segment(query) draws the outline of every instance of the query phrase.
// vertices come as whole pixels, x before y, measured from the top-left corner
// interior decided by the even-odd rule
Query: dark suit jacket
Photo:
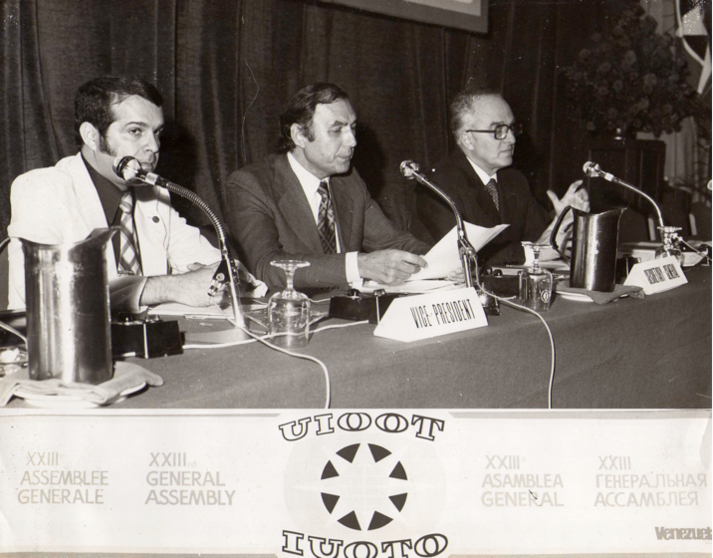
[[[399,249],[419,254],[427,253],[429,245],[396,228],[370,196],[363,181],[353,167],[347,174],[330,177],[330,185],[342,254],[324,254],[317,227],[307,199],[297,177],[292,170],[285,154],[277,154],[247,166],[231,174],[228,181],[226,217],[230,230],[250,271],[273,288],[282,288],[285,283],[283,271],[270,265],[271,260],[296,259],[310,262],[310,266],[296,271],[295,288],[346,286],[345,253],[356,251],[368,252],[386,249]]]
[[[506,223],[511,225],[479,252],[482,258],[488,265],[521,264],[526,260],[520,241],[536,241],[544,231],[551,220],[547,211],[539,205],[531,193],[526,179],[521,173],[513,169],[498,170],[497,177],[500,211],[496,208],[492,198],[463,152],[459,149],[436,165],[430,174],[430,179],[448,195],[452,198],[465,221],[484,227],[490,227]],[[416,192],[418,218],[432,240],[437,241],[456,225],[454,214],[444,201],[430,190],[419,185]],[[429,240],[423,235],[424,240]]]

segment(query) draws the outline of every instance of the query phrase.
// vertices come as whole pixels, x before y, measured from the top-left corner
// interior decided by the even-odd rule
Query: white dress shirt
[[[497,171],[492,175],[488,175],[488,173],[481,168],[469,158],[467,158],[469,162],[480,179],[485,186],[492,179],[497,182]]]
[[[301,165],[292,154],[288,152],[287,157],[289,163],[291,167],[302,187],[313,214],[315,224],[319,225],[319,209],[322,198],[318,191],[320,183],[324,180],[329,184],[329,178],[323,179],[319,179]],[[358,269],[358,252],[349,252],[345,254],[345,269],[347,280],[350,285],[355,285],[360,286],[362,282]],[[337,253],[342,253],[340,242],[339,225],[335,211],[335,229],[336,249]]]

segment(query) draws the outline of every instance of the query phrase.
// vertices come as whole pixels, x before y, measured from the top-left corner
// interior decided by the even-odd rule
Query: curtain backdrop
[[[549,2],[538,0],[490,0],[489,33],[475,34],[304,0],[2,0],[2,37],[0,43],[0,228],[3,238],[10,218],[9,193],[12,180],[25,170],[54,164],[59,158],[76,152],[72,99],[79,84],[102,74],[135,74],[154,82],[165,97],[165,114],[169,124],[157,172],[193,190],[215,209],[222,212],[227,177],[232,171],[271,152],[276,144],[279,112],[289,94],[314,81],[333,81],[349,93],[359,118],[358,142],[354,163],[385,210],[402,229],[410,227],[413,184],[399,176],[400,161],[411,158],[427,168],[454,147],[448,130],[447,107],[455,92],[471,82],[501,90],[518,119],[525,123],[526,135],[519,140],[514,164],[526,173],[536,196],[547,205],[546,188],[562,193],[580,174],[586,155],[585,138],[577,118],[563,106],[560,68],[570,63],[592,33],[607,27],[612,8],[623,0],[577,0]],[[201,215],[179,203],[180,207],[195,224],[207,223]]]

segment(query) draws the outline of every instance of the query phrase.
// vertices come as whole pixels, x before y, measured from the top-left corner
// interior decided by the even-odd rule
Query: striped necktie
[[[119,274],[142,275],[141,265],[137,249],[133,215],[133,197],[131,191],[127,190],[122,197],[119,206],[121,210],[119,248],[120,253],[118,269]]]
[[[318,189],[321,199],[318,215],[318,228],[323,249],[325,254],[336,253],[336,242],[335,223],[333,207],[331,201],[327,187],[327,181],[321,181]]]
[[[497,189],[497,181],[491,178],[485,186],[486,190],[488,191],[492,198],[495,206],[499,212],[499,195]]]

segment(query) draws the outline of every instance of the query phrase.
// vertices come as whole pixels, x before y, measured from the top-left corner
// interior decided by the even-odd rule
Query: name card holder
[[[673,256],[669,256],[664,258],[651,260],[635,264],[632,268],[623,285],[631,285],[641,287],[646,295],[654,294],[675,288],[687,283],[687,280],[677,259]]]
[[[474,288],[463,288],[398,298],[392,301],[374,332],[375,336],[406,342],[415,341],[468,330],[487,326],[488,322],[481,303]]]

